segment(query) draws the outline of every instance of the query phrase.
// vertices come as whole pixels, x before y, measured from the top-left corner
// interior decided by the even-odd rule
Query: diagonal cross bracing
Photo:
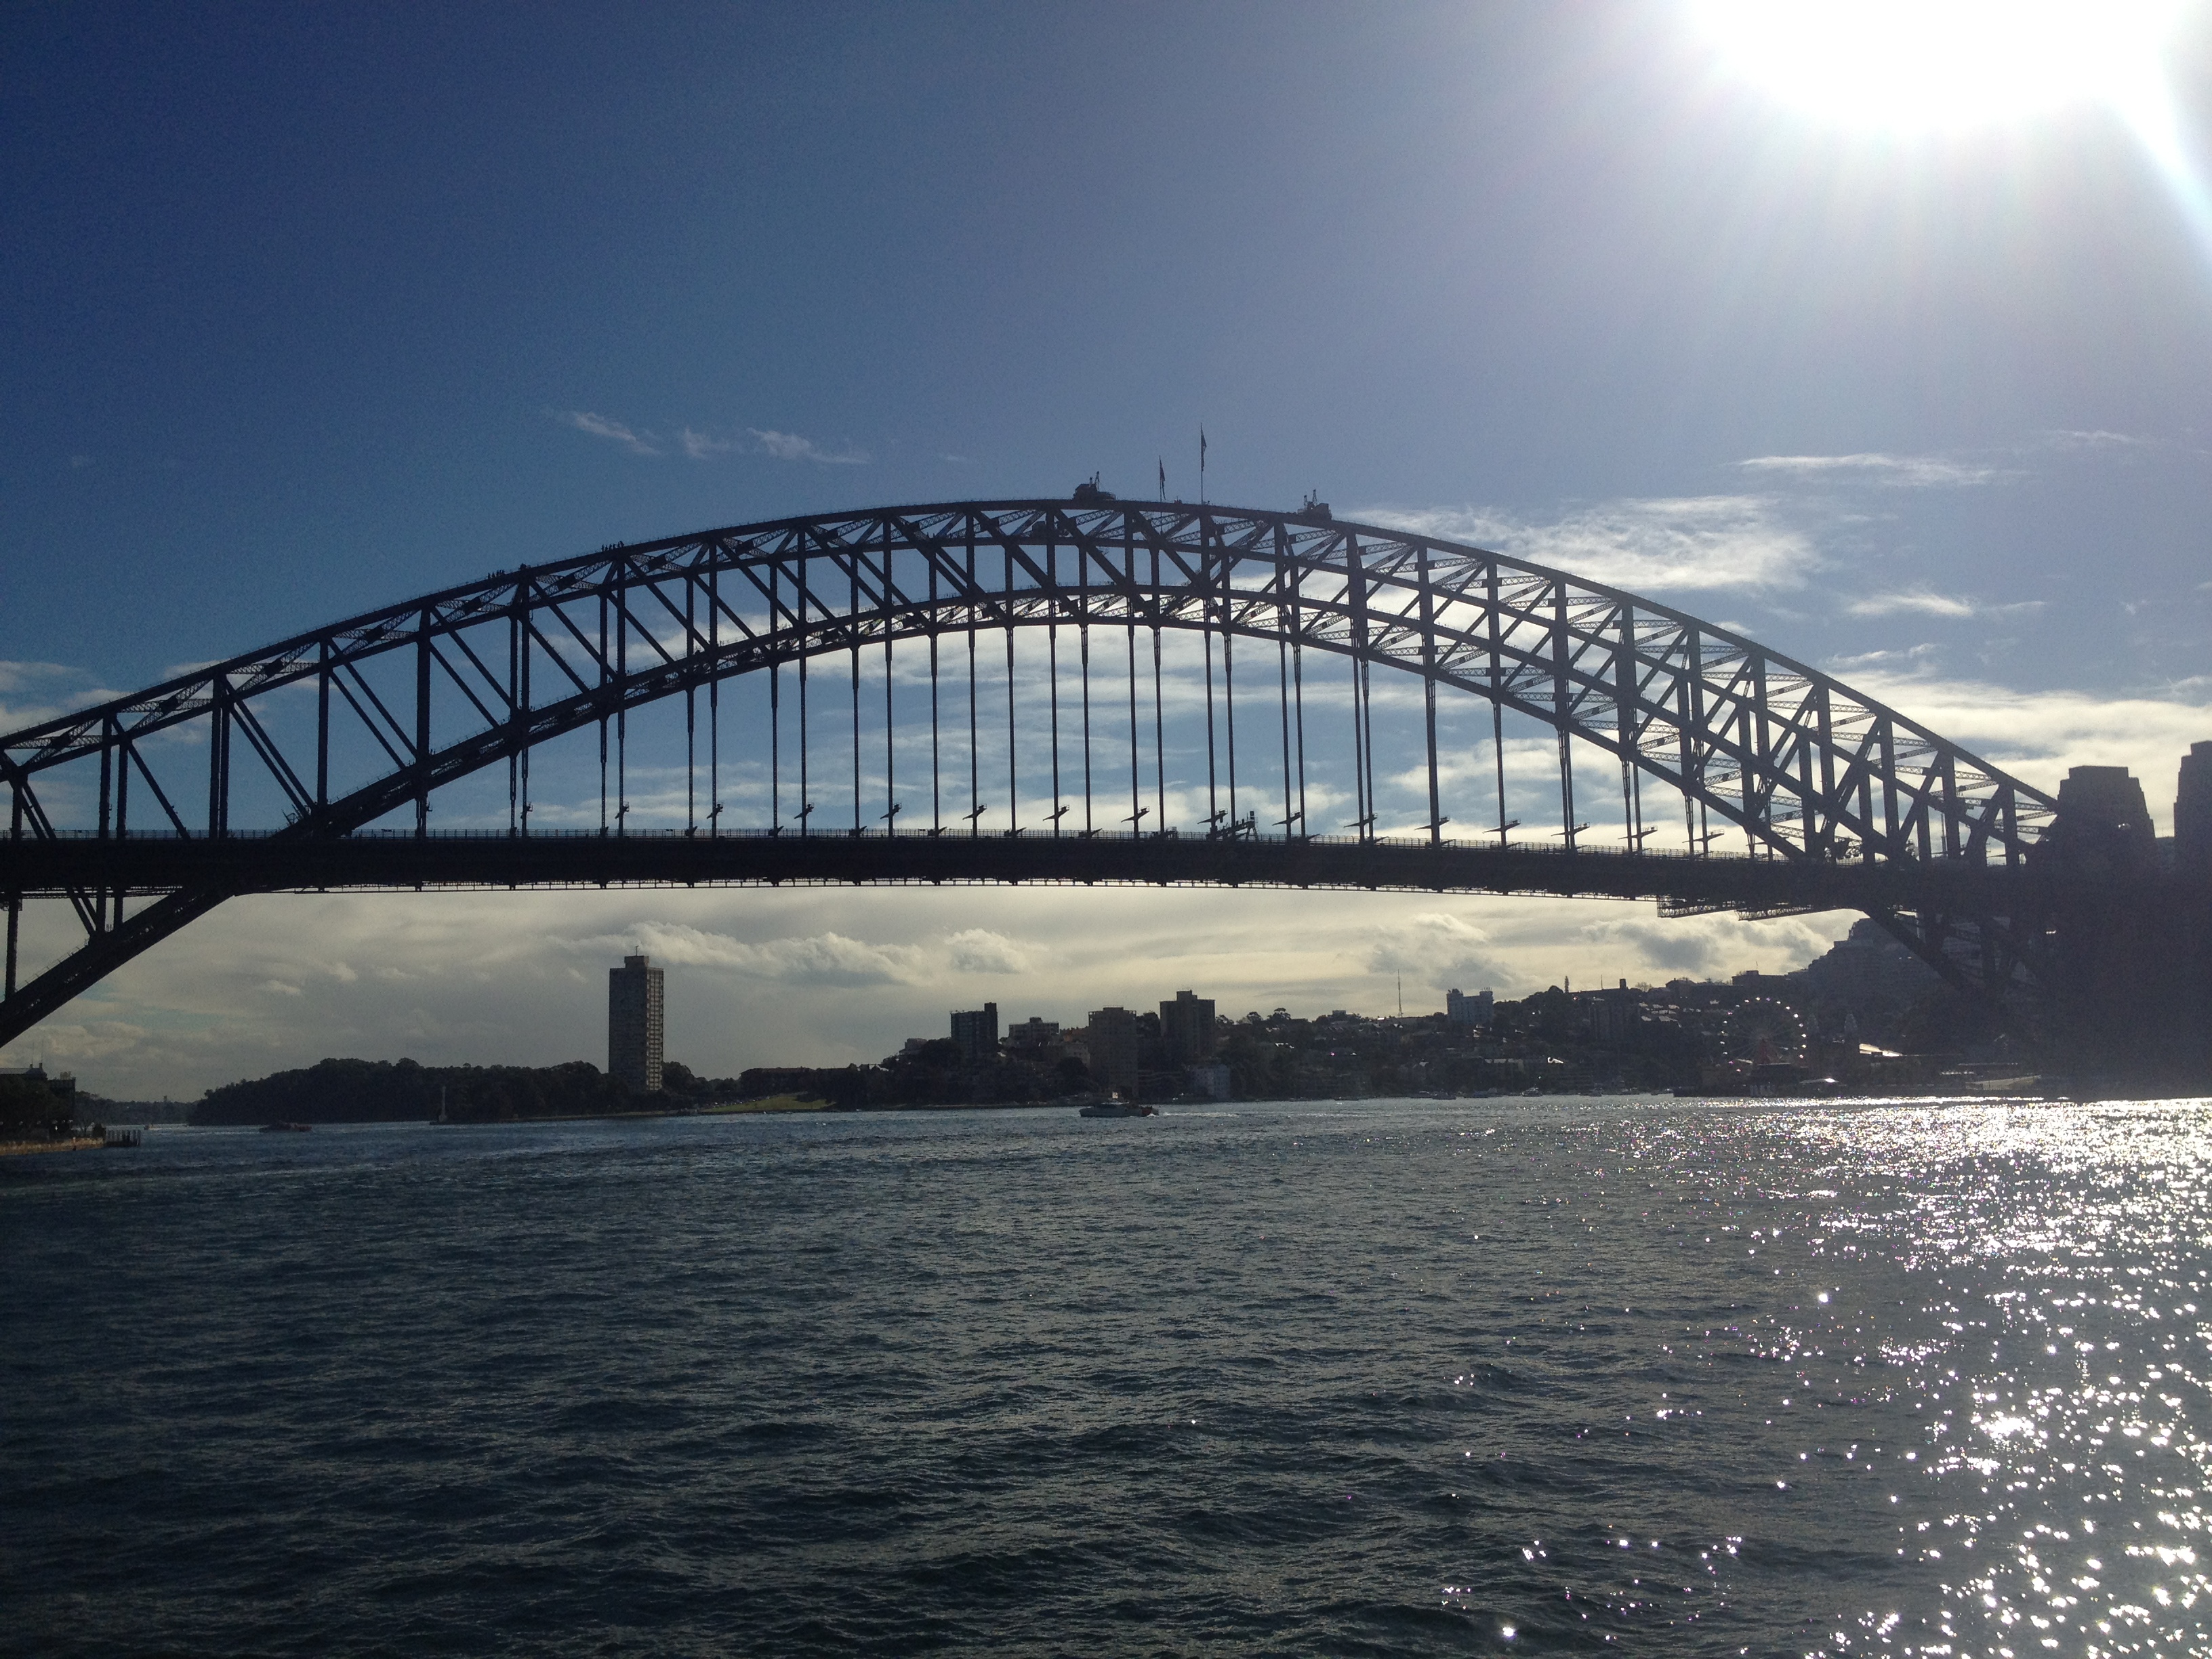
[[[1298,809],[1312,708],[1291,701],[1314,684],[1312,653],[1351,660],[1362,835],[1372,834],[1374,776],[1419,758],[1380,746],[1375,686],[1394,672],[1425,684],[1432,839],[1443,823],[1435,805],[1437,694],[1493,704],[1558,732],[1564,775],[1571,740],[1619,763],[1632,849],[1640,848],[1647,784],[1680,796],[1695,852],[1731,825],[1751,853],[1791,862],[2019,867],[2051,817],[2053,800],[1903,715],[1749,640],[1653,601],[1485,550],[1310,514],[1080,499],[957,503],[781,520],[623,547],[502,573],[333,624],[0,738],[0,775],[11,799],[9,843],[52,841],[73,766],[143,778],[175,835],[217,839],[255,829],[295,841],[345,837],[413,803],[420,834],[431,792],[495,766],[526,781],[531,750],[570,732],[621,721],[631,710],[842,653],[882,647],[885,744],[892,744],[891,647],[1006,632],[1004,738],[1014,744],[1013,637],[1018,630],[1126,629],[1131,654],[1125,779],[1149,769],[1133,651],[1140,630],[1202,634],[1230,676],[1247,640],[1284,653],[1279,708],[1260,714],[1224,680],[1221,732],[1233,758],[1241,727],[1279,716],[1286,840],[1308,835]],[[1889,921],[1930,959],[1954,963],[1966,932],[2006,976],[2033,963],[2033,944],[2002,936],[2001,920],[1931,916]],[[77,899],[106,967],[216,901],[160,901],[125,922],[119,888],[113,902]],[[197,822],[155,775],[143,745],[204,732],[208,810]],[[382,771],[334,792],[326,786],[334,708],[375,743]],[[0,1039],[82,985],[91,957],[0,999]],[[306,745],[255,710],[292,686],[315,692],[318,725]],[[273,779],[286,823],[253,823],[256,782]],[[933,653],[932,732],[956,691]],[[261,765],[233,773],[234,732]],[[1052,744],[1057,756],[1064,691],[1054,683]],[[513,832],[528,835],[527,804],[516,804]]]

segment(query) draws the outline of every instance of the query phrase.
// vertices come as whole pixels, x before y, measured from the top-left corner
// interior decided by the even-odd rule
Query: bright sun
[[[2127,106],[2155,74],[2160,49],[2188,0],[1692,0],[1694,15],[1717,44],[1728,68],[1808,114],[1865,127],[1907,131],[1955,128],[2007,121],[2074,102],[2096,100]]]

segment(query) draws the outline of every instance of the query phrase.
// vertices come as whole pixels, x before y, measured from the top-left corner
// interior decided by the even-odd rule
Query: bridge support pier
[[[2051,969],[2045,981],[2046,1024],[2057,1062],[2086,1091],[2163,1093],[2212,1092],[2212,870],[2197,869],[2186,848],[2160,848],[2141,784],[2122,767],[2075,767],[2059,789],[2057,817],[2032,861],[2075,878],[2054,886],[2044,915]],[[2167,868],[2169,850],[2182,867]]]

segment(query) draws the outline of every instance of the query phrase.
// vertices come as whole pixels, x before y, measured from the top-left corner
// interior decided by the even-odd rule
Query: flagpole
[[[1201,506],[1206,503],[1205,474],[1206,457],[1206,441],[1202,424],[1200,432],[1199,459],[1200,495]]]

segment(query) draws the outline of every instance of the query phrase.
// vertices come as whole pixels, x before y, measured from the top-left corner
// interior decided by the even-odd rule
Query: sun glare
[[[2101,100],[2128,110],[2157,74],[2158,54],[2187,0],[1693,0],[1693,10],[1730,70],[1806,114],[1865,127],[1898,131],[1950,129],[2010,121],[2073,103]]]

